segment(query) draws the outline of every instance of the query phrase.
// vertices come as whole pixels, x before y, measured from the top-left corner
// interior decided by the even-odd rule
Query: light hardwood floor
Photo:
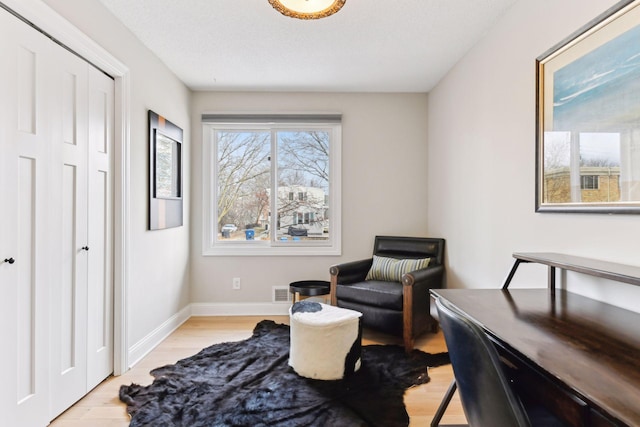
[[[144,385],[150,384],[153,378],[147,373],[154,368],[175,362],[180,359],[193,355],[203,348],[216,343],[241,340],[250,337],[255,324],[263,319],[270,319],[280,323],[288,323],[288,316],[237,316],[232,317],[192,317],[124,375],[107,379],[81,400],[51,423],[51,427],[79,427],[128,426],[129,420],[125,405],[118,400],[118,388],[123,384],[137,383]],[[431,381],[426,384],[409,389],[405,395],[405,404],[410,417],[410,426],[429,426],[440,402],[453,377],[450,365],[429,369]],[[431,353],[446,351],[446,346],[441,332],[434,334],[427,333],[416,341],[416,348]],[[456,393],[442,421],[443,424],[458,424],[466,422],[459,399]],[[363,345],[372,344],[394,344],[401,345],[401,340],[365,329],[363,336]]]

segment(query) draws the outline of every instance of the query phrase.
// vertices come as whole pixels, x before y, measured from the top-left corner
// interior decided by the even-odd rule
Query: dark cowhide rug
[[[190,357],[152,371],[155,380],[150,386],[123,385],[120,390],[120,399],[127,404],[127,409],[132,418],[129,426],[178,426],[191,427],[214,426],[382,426],[386,427],[407,426],[409,419],[403,403],[404,390],[410,387],[428,382],[427,368],[449,363],[448,353],[428,354],[416,349],[408,356],[400,346],[371,345],[362,347],[362,365],[359,371],[346,379],[331,381],[314,380],[301,377],[288,365],[289,345],[289,326],[265,320],[258,323],[250,339],[213,345]]]

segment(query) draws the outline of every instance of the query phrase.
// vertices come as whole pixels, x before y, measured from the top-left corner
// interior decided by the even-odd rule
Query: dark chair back
[[[481,329],[459,313],[456,309],[446,302],[436,299],[436,305],[438,310],[440,325],[444,334],[463,408],[470,426],[484,427],[488,426],[497,427],[519,427],[530,426],[530,422],[522,404],[512,390],[500,364],[497,352],[488,338]]]
[[[430,265],[442,265],[443,261],[445,240],[440,238],[403,237],[393,236],[375,236],[373,255],[402,259],[432,258]]]

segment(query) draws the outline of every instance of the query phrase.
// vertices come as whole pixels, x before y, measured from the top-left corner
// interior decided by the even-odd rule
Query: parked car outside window
[[[234,224],[226,224],[221,228],[221,232],[226,232],[224,231],[231,232],[236,232],[238,229],[236,225]]]

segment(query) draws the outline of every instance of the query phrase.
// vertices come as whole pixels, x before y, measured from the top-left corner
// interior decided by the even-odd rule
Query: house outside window
[[[329,217],[328,212],[340,212],[340,174],[341,128],[339,115],[268,116],[241,116],[218,114],[204,114],[203,119],[204,226],[203,255],[340,255],[340,217]],[[225,226],[230,224],[236,225],[237,229]]]

